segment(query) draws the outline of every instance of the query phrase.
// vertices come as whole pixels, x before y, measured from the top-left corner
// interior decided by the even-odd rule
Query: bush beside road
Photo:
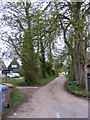
[[[76,83],[72,81],[72,76],[70,74],[68,75],[67,76],[66,88],[68,92],[77,96],[82,97],[90,98],[90,92],[86,91],[82,89],[80,89],[80,88]]]

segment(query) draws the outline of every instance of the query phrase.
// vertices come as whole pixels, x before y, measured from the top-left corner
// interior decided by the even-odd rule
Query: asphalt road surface
[[[48,84],[36,90],[33,95],[31,99],[31,97],[29,97],[28,101],[19,106],[20,107],[16,109],[18,110],[12,115],[9,115],[9,118],[88,118],[88,100],[86,100],[82,98],[77,97],[68,93],[64,88],[64,84],[66,80],[67,79],[63,76],[60,76]],[[29,89],[27,95],[28,97],[29,95]]]

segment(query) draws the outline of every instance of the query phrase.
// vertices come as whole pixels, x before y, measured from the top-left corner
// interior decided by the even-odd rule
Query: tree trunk
[[[76,67],[75,69],[76,63],[75,59],[75,55],[76,54],[72,55],[72,77],[73,81],[77,80],[75,79],[75,75]]]
[[[41,48],[41,63],[42,75],[43,78],[46,78],[46,71],[45,58],[45,53],[43,44],[42,40],[40,40]]]
[[[22,51],[22,58],[26,58],[24,59],[27,61],[25,61],[22,59],[23,71],[25,79],[25,83],[28,85],[37,84],[39,84],[38,76],[36,71],[35,60],[35,56],[34,58],[35,55],[33,45],[32,37],[30,35],[29,29],[27,29],[27,30],[24,34],[23,48]]]
[[[78,62],[78,58],[76,53],[74,51],[74,54],[72,56],[72,73],[73,81],[76,81],[77,84],[79,84],[79,73]]]
[[[23,71],[25,79],[25,80],[26,85],[38,85],[39,83],[38,77],[35,69],[27,64],[23,61]]]
[[[49,41],[49,46],[48,50],[49,48],[48,54],[48,58],[49,62],[48,66],[49,70],[48,68],[48,74],[50,75],[54,74],[53,73],[52,69],[53,65],[52,52],[51,45],[51,41]]]
[[[83,45],[81,42],[79,45],[79,48],[77,43],[76,50],[75,49],[74,53],[72,57],[72,70],[73,76],[73,80],[77,81],[76,82],[80,87],[81,88],[85,88],[85,61],[84,52]]]

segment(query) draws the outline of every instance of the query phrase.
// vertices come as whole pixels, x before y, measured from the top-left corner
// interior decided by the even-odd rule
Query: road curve
[[[9,118],[88,118],[88,101],[84,99],[74,96],[70,94],[66,91],[65,92],[64,86],[64,82],[65,84],[66,78],[64,76],[60,76],[48,84],[38,89],[33,95],[32,99],[32,103],[29,103],[29,101],[23,104],[17,109],[17,113],[12,115],[13,116],[9,116]]]

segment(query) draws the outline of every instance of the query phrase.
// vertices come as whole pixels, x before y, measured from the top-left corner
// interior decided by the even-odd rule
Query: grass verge
[[[54,79],[55,79],[55,76],[51,75],[53,76],[49,76],[44,79],[45,78],[41,78],[40,81],[40,85],[44,85],[50,82]]]
[[[4,116],[9,112],[11,108],[19,104],[19,102],[20,104],[23,99],[23,96],[21,92],[14,86],[10,95],[10,97],[9,101],[10,107],[9,108],[5,108],[2,114],[2,116]]]
[[[10,83],[15,86],[20,85],[25,86],[25,82],[24,77],[19,77],[21,78],[8,78],[8,83]],[[2,83],[5,83],[7,81],[4,79],[2,79]]]
[[[14,85],[15,86],[27,86],[25,83],[24,77],[20,77],[22,78],[10,78],[8,79],[8,83],[10,83]],[[48,76],[44,79],[45,78],[40,78],[40,86],[44,85],[48,83],[54,79],[55,79],[55,76],[53,75],[49,76]],[[2,82],[5,83],[5,79],[3,79]]]
[[[75,83],[73,81],[72,83],[70,79],[68,79],[66,83],[66,89],[67,89],[69,93],[71,93],[80,97],[83,97],[90,98],[90,92],[84,90],[80,90],[79,86]]]

